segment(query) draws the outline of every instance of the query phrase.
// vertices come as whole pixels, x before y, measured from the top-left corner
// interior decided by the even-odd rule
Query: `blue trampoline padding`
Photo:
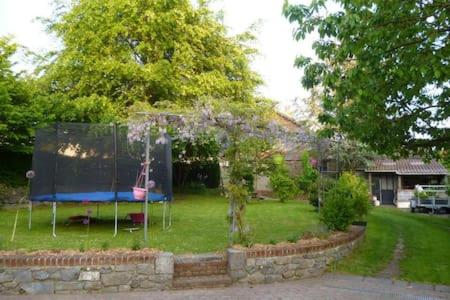
[[[115,192],[89,192],[87,193],[56,193],[55,196],[51,194],[40,195],[31,197],[31,201],[68,202],[111,202],[115,201]],[[145,202],[142,200],[138,200],[134,199],[132,192],[118,192],[118,196],[117,200],[121,202]],[[165,195],[157,193],[149,193],[149,202],[169,201]]]

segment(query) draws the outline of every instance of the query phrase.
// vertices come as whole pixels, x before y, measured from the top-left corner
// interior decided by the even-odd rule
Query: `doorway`
[[[372,184],[372,194],[377,197],[381,204],[392,205],[394,204],[395,196],[395,176],[392,174],[381,174],[379,175],[373,175]]]

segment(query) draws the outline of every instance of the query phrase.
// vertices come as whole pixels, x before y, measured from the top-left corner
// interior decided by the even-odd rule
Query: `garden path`
[[[379,272],[376,277],[382,278],[391,279],[399,278],[400,274],[400,268],[399,263],[404,256],[404,241],[402,236],[401,235],[398,239],[394,253],[393,257],[389,263],[386,267],[386,268]]]

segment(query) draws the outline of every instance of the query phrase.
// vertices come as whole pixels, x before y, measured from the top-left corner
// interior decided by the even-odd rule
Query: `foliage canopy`
[[[12,69],[13,65],[12,60],[12,56],[19,50],[19,46],[11,41],[9,37],[0,37],[0,152],[13,152],[26,153],[31,151],[33,130],[37,126],[46,118],[40,99],[32,99],[31,96],[34,86],[30,83],[28,84],[25,78],[20,74],[15,73]]]
[[[450,148],[450,83],[449,59],[450,55],[449,35],[450,31],[450,4],[445,0],[393,1],[376,0],[366,1],[340,0],[332,1],[340,7],[337,11],[327,10],[332,2],[324,0],[315,0],[309,5],[290,5],[285,1],[284,13],[290,22],[297,23],[298,27],[294,33],[295,39],[302,40],[309,34],[315,32],[319,33],[319,39],[312,45],[319,60],[303,57],[296,58],[296,66],[304,68],[303,85],[309,89],[321,87],[324,112],[319,119],[331,129],[339,129],[353,139],[357,139],[371,146],[379,152],[390,155],[408,155],[412,154],[437,155],[439,149]]]
[[[124,0],[79,0],[73,2],[54,18],[48,21],[48,29],[62,40],[63,46],[50,64],[45,67],[45,80],[49,92],[67,96],[71,101],[86,97],[105,97],[123,113],[122,109],[138,101],[146,102],[151,104],[168,102],[191,106],[198,97],[209,96],[225,99],[224,101],[246,101],[251,98],[255,87],[260,83],[260,79],[249,67],[249,55],[255,51],[244,44],[253,37],[249,33],[234,37],[227,37],[225,28],[215,17],[205,3],[200,3],[198,7],[194,7],[189,0],[146,0],[142,1]]]

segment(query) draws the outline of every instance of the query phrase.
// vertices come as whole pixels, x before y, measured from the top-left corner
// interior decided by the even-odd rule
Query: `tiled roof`
[[[298,131],[299,129],[303,129],[304,126],[293,118],[285,114],[278,111],[276,111],[274,118],[274,119],[279,125],[284,127],[285,128],[290,131]]]
[[[366,168],[366,172],[384,172],[395,173],[399,175],[447,175],[449,174],[447,170],[443,165],[438,162],[434,160],[427,163],[417,158],[412,158],[408,159],[402,159],[395,161],[391,159],[376,159]]]

